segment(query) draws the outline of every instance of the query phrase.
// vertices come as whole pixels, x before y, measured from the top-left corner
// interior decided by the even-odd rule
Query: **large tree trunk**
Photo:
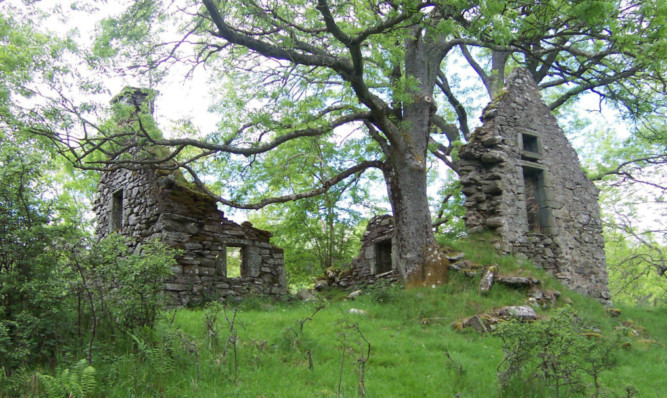
[[[395,232],[392,251],[394,268],[398,269],[403,280],[408,286],[437,285],[444,283],[447,278],[447,263],[435,240],[427,195],[427,168],[426,163],[429,121],[433,106],[428,99],[414,102],[406,108],[405,116],[409,116],[411,132],[404,132],[405,136],[410,138],[403,151],[391,151],[384,172],[395,223]]]
[[[448,265],[446,258],[435,241],[426,190],[427,181],[425,164],[407,159],[392,158],[384,172],[394,216],[395,228],[392,251],[393,265],[399,272],[407,286],[424,286],[439,285],[446,282]]]
[[[404,163],[395,160],[389,164],[385,173],[389,196],[394,216],[395,232],[392,251],[394,267],[398,269],[404,281],[414,281],[423,279],[422,267],[425,257],[424,248],[433,244],[434,237],[430,227],[430,216],[425,195],[426,181],[425,174],[422,170],[409,167]]]
[[[400,135],[385,152],[387,159],[384,173],[395,222],[395,231],[392,250],[394,268],[398,269],[402,278],[408,286],[415,286],[441,284],[446,282],[448,265],[435,240],[432,225],[427,194],[427,149],[432,118],[436,110],[432,96],[437,70],[441,57],[430,49],[422,40],[423,36],[420,28],[416,28],[411,37],[406,40],[405,74],[416,79],[418,85],[410,88],[412,99],[403,104],[402,121],[399,126]]]

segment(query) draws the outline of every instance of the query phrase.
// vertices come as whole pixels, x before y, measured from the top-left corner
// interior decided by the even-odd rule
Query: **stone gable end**
[[[502,94],[485,108],[482,118],[483,126],[477,129],[468,143],[460,149],[459,167],[466,210],[465,222],[469,234],[490,230],[499,237],[501,251],[527,257],[571,288],[606,303],[610,298],[607,282],[606,264],[597,189],[583,172],[577,155],[541,97],[539,90],[526,69],[517,69],[508,78]]]

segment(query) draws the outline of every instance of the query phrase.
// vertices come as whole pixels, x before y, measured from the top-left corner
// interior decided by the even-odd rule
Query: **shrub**
[[[171,266],[175,265],[174,251],[158,241],[151,241],[141,246],[132,253],[124,237],[113,235],[90,247],[91,249],[73,253],[71,261],[79,272],[80,276],[78,288],[80,293],[84,293],[88,301],[92,300],[98,312],[97,317],[105,326],[112,330],[118,327],[125,331],[141,326],[153,326],[158,311],[163,305],[163,280],[171,275]],[[92,308],[90,301],[88,307]]]
[[[142,326],[152,327],[162,303],[163,280],[170,274],[170,266],[175,263],[173,251],[158,242],[149,242],[132,254],[122,238],[115,236],[100,242],[90,243],[85,240],[76,240],[74,244],[55,237],[43,244],[41,252],[31,257],[29,262],[22,262],[20,267],[5,267],[5,272],[0,273],[0,366],[8,376],[17,368],[42,364],[53,366],[58,358],[65,354],[74,357],[80,356],[82,348],[86,351],[88,360],[92,361],[93,342],[99,336],[112,336],[118,328],[123,332]]]
[[[614,367],[615,363],[616,344],[596,333],[588,332],[580,318],[569,309],[560,309],[551,319],[529,323],[523,323],[512,321],[502,324],[495,334],[502,339],[505,356],[498,368],[498,377],[501,390],[510,396],[538,393],[545,395],[549,391],[557,397],[566,392],[577,395],[584,395],[598,397],[602,389],[599,378],[601,373]]]

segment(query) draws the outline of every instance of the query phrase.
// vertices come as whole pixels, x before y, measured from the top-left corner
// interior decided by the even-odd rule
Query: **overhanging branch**
[[[222,204],[238,209],[257,210],[272,204],[283,203],[320,195],[326,192],[333,186],[350,176],[364,171],[370,168],[375,168],[382,169],[384,163],[380,161],[365,161],[354,166],[323,182],[320,187],[314,189],[293,194],[270,198],[262,199],[260,202],[244,204],[225,199],[211,191],[201,180],[191,166],[187,165],[182,166],[193,178],[195,184],[213,199]]]

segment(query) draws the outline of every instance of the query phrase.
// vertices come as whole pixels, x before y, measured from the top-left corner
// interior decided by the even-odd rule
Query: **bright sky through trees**
[[[374,4],[320,0],[315,4],[297,0],[220,2],[216,0],[165,2],[149,0],[102,4],[83,1],[58,4],[40,24],[30,23],[32,16],[19,15],[17,20],[44,30],[56,25],[61,32],[78,28],[55,63],[62,67],[55,74],[41,73],[51,92],[42,97],[56,108],[36,115],[43,117],[39,134],[49,138],[82,167],[99,168],[105,161],[87,156],[108,143],[121,152],[104,152],[109,160],[126,153],[127,138],[110,123],[106,103],[124,85],[159,89],[156,118],[160,129],[143,130],[144,138],[172,153],[197,184],[212,183],[210,194],[223,204],[240,208],[255,208],[319,194],[332,185],[370,169],[382,170],[397,225],[397,251],[409,269],[415,270],[432,243],[429,191],[438,178],[426,177],[432,155],[456,171],[451,156],[459,138],[466,140],[475,128],[480,111],[489,99],[501,97],[504,78],[514,67],[527,67],[551,108],[566,115],[562,120],[578,145],[577,134],[591,136],[590,117],[581,110],[596,107],[584,94],[589,91],[611,100],[635,120],[651,117],[655,106],[660,107],[661,64],[655,53],[661,51],[659,3],[623,4],[610,1],[497,2],[381,2]],[[332,167],[329,181],[307,179],[290,159],[311,159],[309,140],[327,144],[329,157],[322,167]],[[208,104],[221,118],[209,124]],[[21,1],[6,3],[20,15]],[[342,141],[354,128],[361,134]],[[95,97],[91,103],[83,92]]]

